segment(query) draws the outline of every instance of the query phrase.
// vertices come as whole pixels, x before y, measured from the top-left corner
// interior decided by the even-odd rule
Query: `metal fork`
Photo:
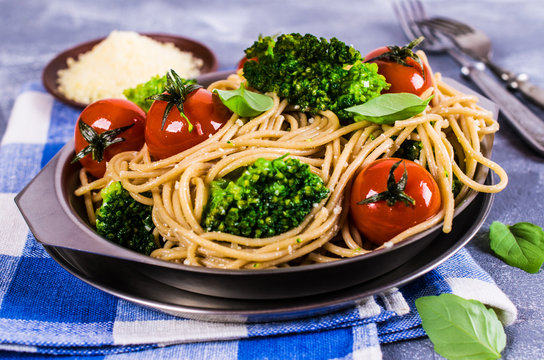
[[[492,61],[491,39],[481,31],[473,27],[453,19],[438,17],[434,17],[420,22],[420,23],[437,30],[448,36],[453,43],[466,54],[483,63],[512,89],[518,90],[526,97],[540,106],[544,108],[544,89],[538,87],[528,81],[529,78],[527,74],[522,73],[518,75],[499,66]]]
[[[393,9],[406,36],[411,40],[424,35],[425,40],[420,47],[427,52],[446,52],[461,65],[461,72],[475,83],[486,96],[498,105],[504,116],[530,147],[544,157],[544,122],[533,113],[509,91],[486,73],[483,64],[474,62],[463,56],[451,41],[441,32],[424,25],[425,21],[429,20],[424,8],[419,0],[393,0]]]

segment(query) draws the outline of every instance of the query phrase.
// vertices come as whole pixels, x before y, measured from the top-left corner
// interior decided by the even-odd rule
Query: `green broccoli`
[[[128,191],[122,187],[121,182],[113,182],[101,191],[103,202],[96,212],[96,229],[98,233],[109,240],[129,249],[148,255],[158,247],[154,239],[153,232],[155,226],[152,220],[152,206],[142,204],[133,199]]]
[[[421,141],[413,140],[405,140],[393,155],[395,157],[401,158],[413,161],[419,159],[421,151],[423,147]]]
[[[312,209],[314,205],[329,195],[329,189],[325,187],[321,178],[311,172],[308,165],[292,158],[287,159],[285,155],[272,161],[261,158],[244,170],[240,176],[233,181],[224,178],[212,182],[206,212],[202,220],[202,226],[208,231],[219,231],[242,236],[259,238],[274,236],[285,232],[299,225]]]
[[[460,181],[456,174],[454,172],[452,182],[452,192],[455,198],[457,196],[461,190],[464,184]]]
[[[421,151],[423,148],[422,142],[415,140],[405,140],[401,145],[397,151],[392,156],[413,161],[419,159]],[[463,185],[463,184],[455,174],[453,174],[452,185],[452,192],[455,198],[458,195]],[[394,139],[397,137],[391,137]],[[446,176],[450,176],[447,173]],[[426,169],[428,170],[428,166]]]
[[[304,35],[293,33],[279,36],[276,40],[269,36],[261,38],[245,51],[247,58],[257,58],[259,61],[249,61],[244,64],[244,76],[252,87],[263,92],[275,92],[281,97],[287,99],[293,105],[298,105],[305,111],[316,112],[322,110],[331,110],[343,119],[352,118],[350,114],[342,109],[363,103],[379,95],[383,89],[387,89],[389,85],[383,76],[378,74],[378,66],[373,63],[363,63],[363,59],[358,51],[335,38],[328,40],[308,34]]]
[[[421,151],[423,146],[421,141],[413,140],[405,140],[401,145],[397,151],[392,156],[413,161],[419,159]],[[463,184],[455,174],[453,174],[452,185],[452,192],[454,197],[458,195],[463,185]]]
[[[148,81],[144,83],[139,84],[134,88],[128,88],[123,91],[123,95],[129,100],[133,102],[141,108],[146,112],[148,112],[154,100],[148,99],[149,97],[154,95],[164,93],[167,80],[167,75],[161,76],[157,75]],[[182,79],[182,83],[185,85],[190,84],[195,84],[196,80],[192,79],[188,80],[186,79]]]

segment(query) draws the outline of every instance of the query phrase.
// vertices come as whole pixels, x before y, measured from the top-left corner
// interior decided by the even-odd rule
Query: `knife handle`
[[[544,107],[544,89],[541,88],[533,84],[523,77],[520,74],[513,80],[509,82],[509,86],[513,89],[517,90],[540,107]]]
[[[544,121],[538,117],[520,101],[506,88],[497,83],[493,78],[473,64],[463,65],[462,73],[473,81],[487,97],[498,105],[504,116],[526,142],[529,145],[542,156],[544,156]]]
[[[491,70],[495,75],[505,82],[509,83],[515,80],[516,78],[516,74],[512,72],[501,67],[490,60],[488,59],[477,59],[480,61],[485,64],[485,66]]]
[[[509,88],[519,91],[522,94],[537,105],[544,108],[544,90],[528,81],[528,75],[523,73],[517,75],[514,73],[503,68],[489,60],[482,60],[489,69],[502,80],[507,83]]]

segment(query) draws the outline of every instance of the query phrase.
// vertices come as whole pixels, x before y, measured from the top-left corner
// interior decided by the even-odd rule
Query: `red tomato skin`
[[[389,206],[386,201],[382,201],[361,205],[357,203],[376,193],[380,193],[387,190],[387,181],[392,165],[402,159],[392,158],[385,158],[371,163],[360,171],[352,185],[350,203],[350,214],[355,225],[362,235],[375,244],[380,245],[388,241],[405,230],[432,217],[440,211],[441,205],[440,191],[436,182],[430,173],[420,165],[405,159],[395,170],[395,178],[398,183],[404,171],[404,163],[409,174],[404,192],[415,200],[415,206],[407,206],[401,201],[396,202],[393,206]]]
[[[127,100],[121,99],[103,99],[95,102],[87,106],[81,113],[77,121],[75,129],[75,151],[77,153],[89,145],[80,132],[77,124],[82,121],[93,128],[99,134],[106,131],[134,124],[135,125],[118,135],[126,140],[109,146],[105,149],[103,160],[100,162],[93,160],[91,154],[89,154],[79,160],[82,165],[90,174],[96,178],[100,178],[104,175],[106,168],[106,162],[110,160],[113,156],[121,152],[139,150],[143,147],[145,139],[144,137],[146,118],[145,112],[135,104]]]
[[[382,60],[382,59],[370,61],[378,64],[378,72],[385,77],[387,82],[391,84],[390,88],[383,92],[394,93],[412,93],[419,96],[425,91],[432,86],[432,76],[431,71],[428,66],[424,63],[424,74],[421,67],[414,59],[406,58],[405,62],[412,66],[405,66],[395,62]],[[370,52],[365,58],[369,60],[388,51],[388,47],[381,47]]]
[[[168,102],[158,100],[154,101],[147,115],[147,122],[145,132],[145,141],[151,154],[155,160],[163,159],[181,152],[204,141],[210,136],[216,133],[227,121],[231,115],[230,110],[223,105],[219,98],[203,87],[190,93],[187,97],[184,103],[184,112],[187,117],[193,126],[193,130],[189,132],[189,127],[186,120],[181,115],[177,108],[173,106],[162,129],[162,119]]]

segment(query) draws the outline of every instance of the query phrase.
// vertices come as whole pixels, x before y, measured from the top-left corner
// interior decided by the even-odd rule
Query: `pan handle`
[[[34,236],[40,243],[51,246],[60,247],[145,263],[154,264],[159,260],[128,250],[101,237],[97,234],[71,212],[63,207],[59,199],[59,195],[55,188],[57,173],[57,168],[62,162],[64,157],[73,155],[73,142],[69,142],[42,170],[15,198],[15,202]]]

